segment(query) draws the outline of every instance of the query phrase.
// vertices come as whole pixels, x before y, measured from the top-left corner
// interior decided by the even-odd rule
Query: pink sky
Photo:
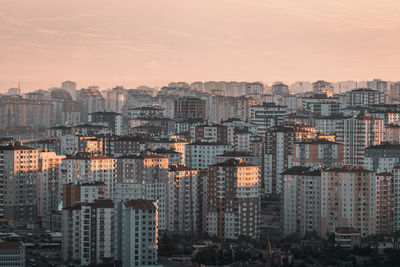
[[[64,1],[43,0],[0,0],[0,90],[16,86],[20,80],[23,89],[33,89],[57,86],[64,80],[75,80],[79,88],[91,85],[100,85],[102,89],[119,84],[129,88],[144,84],[158,86],[174,81],[218,80],[257,81],[271,82],[277,80],[289,82],[300,80],[365,80],[377,77],[389,80],[400,80],[400,1],[394,0],[249,0],[73,0]]]

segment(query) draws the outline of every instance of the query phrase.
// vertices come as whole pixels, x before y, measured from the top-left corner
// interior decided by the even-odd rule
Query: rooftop
[[[319,169],[312,169],[311,167],[295,166],[287,170],[282,173],[282,175],[293,175],[312,176],[321,176],[321,170]]]
[[[337,166],[326,169],[325,172],[352,172],[356,173],[363,172],[371,173],[373,171],[367,170],[364,166],[354,165],[340,165],[342,166]]]
[[[4,146],[0,146],[0,151],[11,150],[34,150],[34,148],[26,146],[24,146],[17,144],[11,144]]]
[[[372,146],[365,148],[369,150],[376,149],[387,149],[392,150],[390,149],[396,150],[400,149],[400,143],[396,142],[382,142],[381,144],[373,146]]]
[[[154,158],[160,158],[167,159],[167,157],[159,155],[153,152],[145,151],[147,152],[141,152],[134,154],[126,155],[118,157],[118,159],[137,159]]]
[[[243,159],[239,158],[234,158],[236,159],[228,159],[224,162],[218,163],[210,166],[213,167],[258,167],[260,166],[250,163],[244,162]]]
[[[125,206],[127,207],[131,207],[132,209],[143,210],[156,210],[157,208],[153,201],[152,200],[136,199],[134,200],[129,200],[124,202]]]
[[[107,156],[96,154],[89,153],[85,152],[78,152],[78,153],[71,155],[67,155],[67,159],[79,160],[84,159],[113,159]]]
[[[180,164],[173,164],[169,166],[169,171],[197,171],[197,170],[187,166]]]
[[[0,250],[14,250],[18,249],[24,245],[20,242],[0,242]]]

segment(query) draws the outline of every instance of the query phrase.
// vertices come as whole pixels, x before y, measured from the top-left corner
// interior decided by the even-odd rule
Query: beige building
[[[295,166],[283,172],[283,193],[282,197],[283,203],[282,221],[283,231],[283,235],[287,236],[294,233],[298,233],[303,237],[308,233],[314,232],[319,233],[320,231],[321,195],[321,173],[320,169],[313,169],[309,167],[299,166]]]
[[[384,126],[383,141],[388,142],[396,142],[400,143],[400,125],[394,124],[388,124]]]
[[[50,228],[50,218],[53,211],[57,210],[61,202],[60,193],[61,184],[60,183],[60,174],[59,167],[62,160],[66,157],[62,155],[58,155],[54,152],[48,152],[44,151],[39,153],[39,172],[38,187],[39,191],[38,198],[38,216],[41,217],[43,226],[46,228]]]
[[[183,232],[190,233],[201,233],[203,229],[203,218],[205,214],[205,202],[203,197],[206,190],[206,184],[202,176],[199,175],[199,171],[183,165],[174,164],[169,167],[168,178],[168,225],[168,230],[183,233]]]
[[[19,224],[36,223],[38,212],[38,186],[39,164],[39,150],[19,145],[10,145],[6,146],[0,146],[0,218],[3,222],[7,222]]]
[[[116,160],[112,158],[105,156],[95,154],[83,153],[84,152],[69,156],[68,156],[62,160],[60,167],[60,177],[62,184],[71,183],[75,184],[79,182],[101,182],[105,183],[106,189],[106,194],[105,198],[112,198],[113,194],[113,186],[115,181],[116,169]],[[62,190],[60,187],[60,191]]]
[[[383,173],[377,173],[376,176],[376,230],[377,234],[389,234],[393,232],[392,221],[392,181],[393,175],[387,171]]]
[[[330,167],[343,164],[343,145],[339,143],[333,142],[323,139],[311,139],[300,142],[295,143],[294,147],[293,158],[293,165],[301,166],[320,167]]]
[[[358,229],[361,233],[362,238],[376,233],[376,178],[374,173],[361,166],[344,165],[322,170],[321,187],[321,235],[326,237],[329,233],[333,233],[337,227],[346,227]]]
[[[242,235],[254,238],[258,237],[259,233],[258,227],[260,212],[260,183],[259,166],[248,163],[244,163],[242,159],[234,159],[213,165],[208,168],[207,228],[206,226],[207,231],[210,235],[217,236],[224,239],[236,239]]]
[[[134,155],[124,156],[117,159],[117,178],[114,193],[114,200],[119,201],[124,201],[128,199],[137,199],[158,200],[159,224],[160,229],[165,230],[168,226],[168,157],[163,157],[151,152],[142,152]]]

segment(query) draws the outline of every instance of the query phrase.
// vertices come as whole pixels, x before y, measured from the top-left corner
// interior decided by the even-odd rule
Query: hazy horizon
[[[158,1],[154,0],[142,1],[121,0],[113,3],[103,0],[72,1],[28,0],[15,1],[3,0],[1,4],[0,19],[0,91],[17,86],[19,81],[24,91],[60,86],[61,82],[67,80],[76,81],[79,88],[98,84],[103,90],[119,84],[131,89],[140,85],[159,87],[173,81],[262,81],[270,84],[274,81],[283,81],[290,84],[296,81],[314,81],[320,79],[331,81],[357,80],[362,81],[376,78],[397,81],[400,73],[398,44],[400,40],[400,1],[388,0],[377,1],[367,0],[336,1],[316,0],[294,1],[252,0],[189,1],[180,0]]]

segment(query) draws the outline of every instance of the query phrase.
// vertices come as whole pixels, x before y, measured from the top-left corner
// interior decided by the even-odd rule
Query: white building
[[[68,156],[62,160],[60,167],[60,179],[62,184],[71,183],[75,184],[79,182],[103,182],[106,186],[106,198],[112,199],[113,192],[113,188],[116,172],[116,160],[108,157],[95,154],[83,153],[78,153],[74,155]]]
[[[346,92],[346,107],[352,107],[367,106],[376,104],[380,104],[384,103],[384,99],[383,94],[381,91],[374,90],[369,88],[359,88]]]
[[[346,119],[342,121],[343,124],[339,126],[338,130],[338,134],[337,141],[344,144],[344,164],[364,164],[365,156],[365,148],[370,146],[377,145],[381,143],[383,139],[383,120],[376,118],[369,114],[361,114],[356,117]]]
[[[215,158],[218,155],[220,155],[227,151],[231,150],[232,146],[229,144],[209,142],[202,142],[201,141],[197,142],[191,143],[185,146],[185,163],[186,165],[195,169],[199,169],[206,168],[211,165],[216,163]]]
[[[123,156],[117,159],[117,177],[114,190],[114,201],[123,201],[129,199],[137,199],[158,200],[158,223],[160,229],[164,230],[168,229],[168,158],[160,156],[150,152],[143,152],[136,155]]]
[[[122,266],[125,267],[138,266],[136,267],[156,266],[158,259],[158,211],[156,202],[149,200],[137,199],[139,200],[129,200],[122,202],[116,203],[115,238],[115,259],[122,261]]]
[[[62,82],[61,87],[61,89],[63,89],[67,91],[75,101],[76,99],[76,83],[72,81],[64,81],[66,82]]]
[[[81,265],[100,264],[108,261],[114,259],[114,205],[112,200],[96,200],[92,203],[80,203],[68,208],[63,209],[62,214],[62,253],[64,262],[73,262]]]
[[[283,212],[282,216],[283,224],[283,235],[286,236],[295,233],[299,233],[303,237],[308,233],[315,232],[320,233],[321,194],[321,170],[314,170],[309,167],[305,167],[295,166],[283,172]]]
[[[283,123],[284,119],[287,114],[287,106],[279,106],[274,103],[268,103],[264,102],[262,105],[254,106],[250,107],[250,122],[257,125],[258,131],[258,136],[264,136],[268,129],[272,127],[281,125]]]
[[[343,120],[350,118],[351,117],[346,117],[342,115],[334,115],[326,117],[319,116],[315,118],[315,124],[316,130],[325,134],[334,135],[336,135],[338,131],[343,124]]]
[[[367,147],[365,150],[365,160],[364,164],[367,169],[376,172],[387,172],[391,169],[398,165],[400,157],[400,144],[396,142],[382,142],[381,144],[373,146]]]

